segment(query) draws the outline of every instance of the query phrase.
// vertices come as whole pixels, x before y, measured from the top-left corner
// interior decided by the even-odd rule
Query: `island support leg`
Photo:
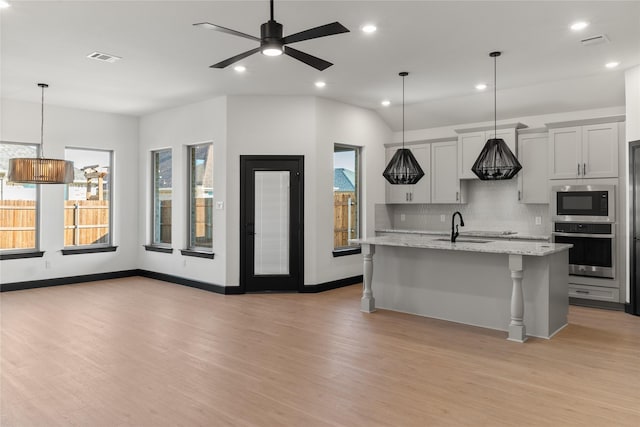
[[[524,301],[522,285],[523,271],[523,259],[522,255],[509,255],[509,267],[513,284],[511,300],[511,319],[508,330],[508,340],[522,343],[527,340],[525,323],[523,322],[524,316]]]
[[[373,265],[373,256],[375,252],[375,245],[364,244],[362,245],[363,263],[363,294],[361,300],[361,311],[370,313],[375,311],[375,299],[373,296],[372,287]]]

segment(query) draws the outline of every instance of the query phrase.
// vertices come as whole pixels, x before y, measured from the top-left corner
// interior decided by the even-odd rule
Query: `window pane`
[[[153,174],[153,221],[152,244],[159,245],[171,245],[171,226],[172,220],[171,216],[172,196],[172,154],[170,149],[152,152]]]
[[[359,238],[359,228],[360,224],[359,217],[359,148],[339,145],[334,145],[334,181],[333,185],[334,203],[334,249],[346,248],[355,245],[349,245],[348,240]]]
[[[23,184],[8,182],[7,178],[9,161],[10,158],[23,157],[32,158],[37,157],[37,145],[8,143],[2,142],[0,146],[0,250],[14,250],[37,249],[37,211],[38,207],[37,188],[36,184]]]
[[[212,235],[213,209],[212,211],[214,194],[213,181],[213,144],[202,144],[189,147],[190,201],[190,249],[202,249],[211,250],[213,247]]]
[[[65,230],[64,241],[64,247],[96,245],[111,245],[110,207],[111,195],[111,152],[99,150],[67,148],[65,152],[65,159],[74,162],[74,182],[65,186],[64,226]]]
[[[290,171],[255,171],[255,201],[254,274],[258,275],[289,274],[289,237],[290,223],[289,219],[290,213]]]

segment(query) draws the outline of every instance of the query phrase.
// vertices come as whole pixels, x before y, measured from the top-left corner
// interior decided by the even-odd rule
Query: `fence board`
[[[21,200],[4,200],[0,202],[0,249],[18,249],[35,248],[35,236],[36,212],[35,201]]]
[[[334,192],[334,248],[346,247],[349,246],[348,239],[357,237],[357,215],[358,207],[355,192]],[[351,230],[349,230],[349,215],[351,218]],[[351,199],[351,204],[350,215],[349,214],[349,199]]]

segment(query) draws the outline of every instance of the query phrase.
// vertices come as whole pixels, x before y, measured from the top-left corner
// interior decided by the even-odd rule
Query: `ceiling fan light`
[[[275,44],[266,44],[262,46],[261,53],[267,56],[277,56],[282,55],[283,51],[283,46],[278,44],[273,43]]]

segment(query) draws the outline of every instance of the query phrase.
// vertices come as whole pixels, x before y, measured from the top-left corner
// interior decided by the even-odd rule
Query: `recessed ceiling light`
[[[323,81],[318,81],[314,83],[317,88],[322,88],[326,86],[326,83]]]
[[[10,3],[9,2],[4,0],[0,0],[0,9],[2,9],[10,7]]]
[[[242,73],[246,71],[246,67],[242,65],[238,65],[234,67],[234,70],[239,73]]]
[[[376,32],[377,28],[375,25],[371,24],[365,24],[367,25],[363,25],[361,29],[364,33],[372,33]]]
[[[606,68],[611,68],[609,69],[615,68],[620,65],[620,63],[615,61],[613,61],[605,64]]]
[[[391,102],[388,100],[383,100],[382,102],[381,100],[381,105],[386,107],[390,106]]]
[[[580,21],[573,23],[570,27],[571,30],[575,31],[579,31],[584,29],[589,26],[589,23],[585,21]]]
[[[477,84],[475,87],[477,90],[482,91],[486,89],[487,89],[487,84],[481,83],[482,84]]]

